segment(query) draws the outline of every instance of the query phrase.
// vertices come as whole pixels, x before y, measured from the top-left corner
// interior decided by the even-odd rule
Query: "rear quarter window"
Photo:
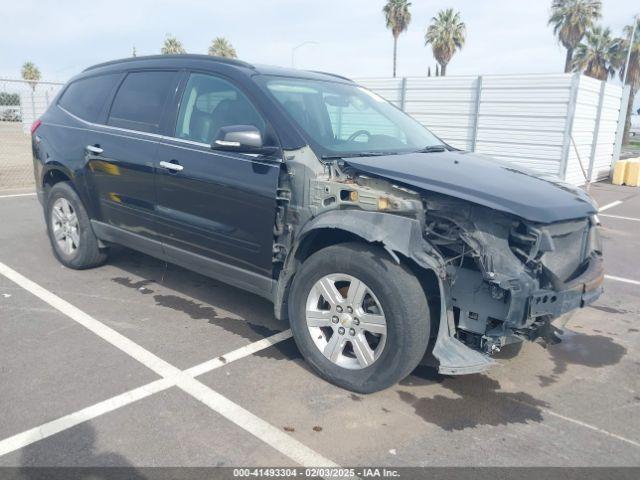
[[[110,74],[80,79],[75,81],[68,86],[59,100],[58,105],[74,115],[84,120],[95,123],[97,121],[106,101],[116,84],[120,75],[118,74]]]
[[[112,105],[107,123],[112,126],[151,133],[158,133],[165,104],[175,89],[178,78],[178,72],[172,71],[151,71],[149,72],[137,72],[129,73],[118,90]]]

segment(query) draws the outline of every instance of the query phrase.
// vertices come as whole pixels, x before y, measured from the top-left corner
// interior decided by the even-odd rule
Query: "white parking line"
[[[621,204],[623,202],[619,200],[612,202],[603,206],[599,208],[598,212],[602,212]]]
[[[0,195],[0,198],[8,198],[19,197],[30,196],[34,196],[37,194],[35,193],[24,193],[20,194],[16,194]]]
[[[88,407],[12,436],[0,441],[0,457],[36,442],[112,411],[169,388],[176,383],[172,378],[163,378]]]
[[[165,388],[174,385],[191,395],[227,419],[252,434],[295,462],[303,466],[337,466],[336,464],[270,424],[200,382],[188,374],[180,370],[104,324],[0,262],[0,273],[12,281],[80,324],[163,377],[170,384]],[[46,425],[24,433],[24,437],[15,441],[14,446],[31,438],[35,441],[41,440],[48,431],[52,431],[48,436],[59,432],[60,423],[52,425]],[[205,362],[206,367],[198,366],[194,367],[195,372],[203,373],[224,364],[221,359],[219,365],[214,362]],[[246,355],[252,353],[250,348],[245,348]],[[285,339],[286,335],[283,331],[280,335]],[[11,438],[6,440],[11,447]],[[268,346],[269,342],[262,343]],[[141,391],[138,395],[145,393]]]
[[[0,441],[0,456],[19,449],[84,422],[100,416],[172,387],[176,385],[177,377],[165,377],[108,399],[86,408],[59,418]],[[291,331],[287,330],[237,349],[222,356],[195,366],[182,373],[193,377],[203,374],[267,348],[291,337]]]
[[[192,377],[196,377],[234,361],[245,357],[283,341],[291,338],[292,334],[290,329],[284,331],[237,349],[233,351],[185,370],[184,373]]]
[[[620,219],[625,220],[636,221],[640,221],[640,218],[636,218],[623,216],[607,214],[601,214],[600,217],[606,217]]]
[[[640,281],[629,279],[624,278],[610,275],[605,275],[605,278],[611,280],[636,285],[640,285]]]
[[[23,276],[0,261],[0,273],[12,281],[54,308],[121,350],[152,370],[162,377],[174,376],[182,372],[178,368],[168,363],[116,331],[85,313],[76,307]]]
[[[521,404],[531,408],[538,409],[552,416],[554,416],[568,422],[576,424],[599,433],[632,445],[640,448],[640,443],[634,440],[621,436],[587,423],[581,421],[555,412],[549,409],[536,406],[524,401],[512,398],[507,398],[510,401]]]

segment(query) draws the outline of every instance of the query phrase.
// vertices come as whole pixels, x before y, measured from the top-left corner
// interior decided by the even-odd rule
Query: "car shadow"
[[[204,321],[251,342],[257,341],[287,329],[288,324],[275,318],[273,312],[273,305],[263,298],[183,268],[123,247],[118,246],[111,249],[108,264],[126,273],[111,278],[112,282],[122,287],[136,290],[141,296],[152,298],[156,306],[184,314],[194,321]],[[301,358],[293,340],[288,340],[256,353],[256,355],[276,359],[288,359],[292,360]],[[157,291],[160,285],[164,288],[162,294]],[[173,293],[166,293],[167,288]]]
[[[77,479],[140,480],[148,478],[124,456],[118,453],[106,451],[100,451],[96,445],[96,431],[90,422],[85,422],[47,439],[36,442],[22,449],[20,459],[19,478],[29,480],[66,480],[70,478]]]
[[[479,374],[451,377],[438,374],[436,369],[422,365],[398,385],[402,387],[437,384],[450,392],[453,396],[439,394],[419,397],[414,390],[406,389],[396,390],[400,400],[413,408],[416,415],[426,422],[437,426],[446,431],[458,431],[483,425],[496,426],[512,424],[538,423],[543,421],[543,409],[548,407],[547,403],[538,399],[525,392],[510,392],[502,390],[499,382],[485,375]]]

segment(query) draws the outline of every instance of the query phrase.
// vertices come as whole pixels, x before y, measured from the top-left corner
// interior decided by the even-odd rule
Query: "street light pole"
[[[628,72],[629,63],[630,61],[631,51],[633,47],[633,43],[635,38],[635,32],[637,27],[638,21],[638,15],[634,16],[632,32],[629,41],[629,46],[626,60],[625,65],[625,72],[623,80],[623,87],[626,83]]]
[[[295,54],[296,50],[304,46],[309,45],[316,45],[319,43],[315,41],[306,41],[292,48],[291,53],[291,66],[295,68]]]

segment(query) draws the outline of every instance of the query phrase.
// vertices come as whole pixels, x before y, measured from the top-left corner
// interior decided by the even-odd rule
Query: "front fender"
[[[298,236],[298,245],[302,244],[307,236],[313,232],[322,229],[339,229],[356,235],[371,243],[380,243],[399,264],[399,259],[396,252],[413,259],[413,252],[420,249],[424,241],[422,237],[420,222],[414,219],[386,213],[357,210],[332,210],[316,217],[305,224]],[[429,244],[429,251],[433,250]]]

